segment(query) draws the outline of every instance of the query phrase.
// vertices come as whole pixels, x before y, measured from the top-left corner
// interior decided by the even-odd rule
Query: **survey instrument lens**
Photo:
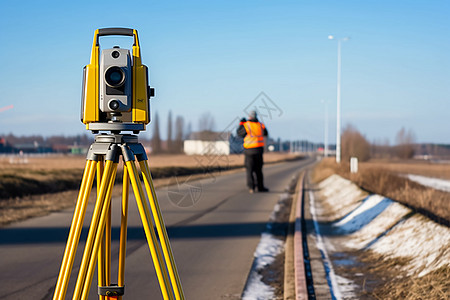
[[[120,55],[121,54],[117,51],[113,51],[111,55],[112,55],[113,58],[118,58]]]
[[[108,86],[113,87],[117,87],[122,86],[125,80],[125,74],[123,70],[121,68],[117,67],[111,67],[106,71],[105,76],[105,80]]]
[[[115,111],[116,110],[120,107],[120,105],[119,101],[115,100],[111,100],[109,103],[109,107],[110,109]]]

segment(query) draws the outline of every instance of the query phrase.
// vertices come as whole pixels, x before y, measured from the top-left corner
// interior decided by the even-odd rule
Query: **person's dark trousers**
[[[260,153],[245,153],[245,165],[247,173],[247,184],[248,188],[254,190],[256,186],[260,191],[264,189],[263,178],[262,168],[263,164],[263,156],[262,152]],[[256,177],[256,183],[255,180],[255,175]]]

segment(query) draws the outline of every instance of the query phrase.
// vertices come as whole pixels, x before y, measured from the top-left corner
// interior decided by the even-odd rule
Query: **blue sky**
[[[403,127],[414,132],[418,142],[450,143],[449,99],[450,95],[450,1],[302,1],[133,1],[131,6],[122,1],[3,1],[0,13],[0,31],[2,66],[0,77],[0,108],[13,104],[15,108],[0,113],[0,134],[32,135],[77,134],[87,132],[79,120],[82,70],[89,61],[94,30],[105,27],[132,27],[139,31],[143,61],[149,68],[151,83],[156,89],[157,96],[151,100],[152,114],[158,112],[164,138],[169,109],[174,116],[181,115],[196,129],[199,116],[208,111],[216,118],[216,131],[226,130],[238,117],[244,117],[247,106],[262,100],[256,98],[262,91],[278,109],[272,116],[263,119],[272,137],[287,139],[306,139],[318,142],[323,140],[324,124],[324,101],[329,104],[329,142],[335,141],[336,102],[337,41],[327,39],[327,35],[352,38],[342,44],[342,125],[352,124],[371,141],[395,141],[395,135]],[[104,48],[117,43],[110,38],[102,38]],[[150,124],[143,135],[150,137],[153,128]]]

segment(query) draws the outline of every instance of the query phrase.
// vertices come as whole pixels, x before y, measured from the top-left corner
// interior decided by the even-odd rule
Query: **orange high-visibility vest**
[[[243,124],[247,134],[244,139],[244,148],[248,149],[251,148],[264,147],[264,131],[265,127],[263,123],[258,122],[254,122],[248,121]]]

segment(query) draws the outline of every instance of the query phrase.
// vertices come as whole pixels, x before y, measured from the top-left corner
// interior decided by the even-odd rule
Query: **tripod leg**
[[[105,264],[105,278],[106,284],[107,286],[111,285],[111,226],[112,228],[111,213],[111,204],[107,212],[105,228],[104,233],[104,239],[103,239],[105,246],[104,252]],[[112,183],[109,194],[107,197],[106,201],[112,202],[112,195],[111,195],[113,187],[113,183]]]
[[[73,297],[74,300],[87,299],[85,298],[81,298],[81,293],[86,286],[86,280],[88,273],[88,267],[91,268],[90,265],[96,265],[94,264],[88,264],[93,253],[96,260],[97,257],[99,240],[97,234],[98,229],[101,229],[100,233],[103,233],[105,222],[106,213],[109,207],[110,201],[106,201],[106,195],[111,185],[114,181],[110,179],[114,177],[117,170],[117,163],[115,163],[111,160],[107,160],[105,170],[101,180],[101,185],[90,226],[87,240],[77,280]],[[88,286],[90,287],[90,282],[88,282]],[[88,278],[92,280],[92,277]]]
[[[119,255],[118,274],[118,286],[125,286],[125,281],[124,275],[125,269],[126,245],[127,241],[127,228],[128,210],[129,178],[128,169],[124,163],[123,170],[123,175],[122,198],[122,207],[120,237]],[[118,300],[122,300],[122,296],[118,296]]]
[[[153,218],[156,226],[165,260],[169,273],[172,285],[174,290],[176,300],[184,299],[184,295],[181,284],[177,269],[176,264],[174,260],[172,251],[164,222],[157,199],[150,172],[148,165],[147,160],[141,160],[139,162],[145,185],[151,208]]]
[[[68,284],[71,273],[74,260],[79,241],[88,202],[95,173],[95,167],[97,162],[92,160],[87,160],[78,196],[70,230],[64,254],[62,263],[55,290],[53,299],[55,300],[64,299],[66,294]]]
[[[169,292],[170,285],[167,273],[157,239],[151,222],[151,218],[147,204],[143,200],[145,197],[141,184],[137,181],[138,175],[134,161],[127,161],[126,164],[129,174],[131,183],[133,188],[136,200],[138,206],[150,251],[161,290],[164,299],[173,299],[173,294],[171,290]]]
[[[106,222],[105,231],[104,229],[103,237],[99,246],[98,257],[98,286],[109,286],[111,282],[110,278],[111,272],[110,273],[111,267],[111,206],[110,206],[107,217]],[[105,160],[101,159],[98,164],[97,172],[98,178],[102,178],[103,173],[104,169],[104,161]],[[102,180],[98,180],[97,183],[98,188],[97,191],[100,191],[101,181]],[[99,300],[107,300],[106,296],[99,295]],[[107,195],[106,201],[111,201],[111,197]]]
[[[104,235],[107,230],[108,222],[108,218],[110,227],[111,212],[111,208],[112,192],[115,181],[116,174],[117,170],[117,163],[113,163],[113,173],[110,179],[107,192],[104,201],[104,205],[101,214],[99,225],[96,232],[93,250],[92,255],[90,258],[88,270],[86,277],[86,281],[83,288],[82,299],[87,299],[91,287],[92,279],[94,274],[95,264],[101,243],[102,243]],[[111,241],[110,228],[109,229],[109,235],[105,236],[110,240],[106,240],[105,245],[106,245],[105,249],[106,253],[105,258],[106,262],[105,267],[105,279],[108,286],[110,283],[110,274],[109,270],[110,266],[110,245]]]
[[[102,242],[100,245],[98,257],[98,282],[99,286],[105,286],[107,285],[106,281],[105,260],[105,237],[104,237]],[[104,158],[102,155],[97,165],[97,200],[100,191],[101,185],[101,179],[103,175],[104,169]],[[105,300],[104,296],[99,295],[99,300]]]

